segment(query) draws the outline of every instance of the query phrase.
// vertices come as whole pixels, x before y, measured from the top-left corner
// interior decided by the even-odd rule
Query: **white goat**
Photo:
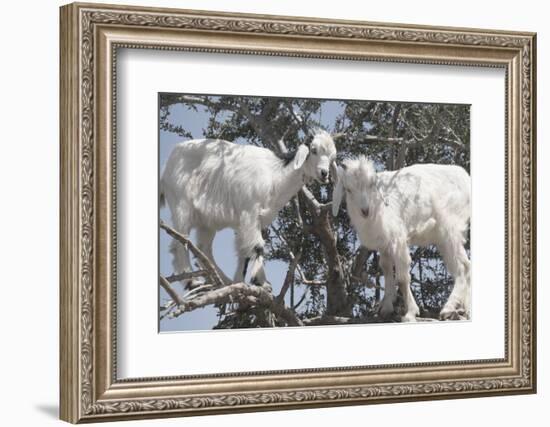
[[[362,155],[359,159],[347,160],[337,170],[337,183],[333,196],[333,215],[337,215],[341,200],[345,191],[348,214],[363,246],[380,252],[380,264],[385,280],[385,292],[380,308],[380,316],[387,317],[393,313],[398,283],[404,299],[405,309],[404,321],[415,321],[419,310],[410,288],[410,245],[422,246],[437,245],[448,270],[455,280],[453,290],[439,316],[443,319],[457,319],[461,315],[470,316],[470,262],[464,247],[464,237],[470,219],[471,183],[468,173],[461,167],[452,165],[420,164],[405,167],[397,171],[376,172],[373,163]]]
[[[233,282],[243,282],[251,260],[250,277],[252,283],[263,284],[266,280],[263,265],[264,240],[262,236],[262,229],[270,225],[278,213],[308,180],[315,179],[322,182],[328,182],[330,168],[335,173],[336,148],[330,134],[318,129],[309,145],[301,144],[295,154],[280,158],[270,149],[218,140],[206,139],[185,141],[175,146],[167,162],[160,184],[161,205],[166,201],[170,209],[173,225],[180,233],[187,234],[193,229],[197,229],[198,247],[215,263],[212,251],[212,243],[216,232],[225,228],[235,229],[238,263]],[[174,241],[170,249],[174,256],[173,265],[176,273],[191,271],[188,250]],[[230,281],[218,268],[224,280]]]

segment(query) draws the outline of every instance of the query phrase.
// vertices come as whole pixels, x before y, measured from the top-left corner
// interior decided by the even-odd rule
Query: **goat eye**
[[[351,194],[351,190],[350,189],[346,189],[346,192],[350,194]]]
[[[317,150],[316,148],[313,148],[312,147],[311,152],[313,155],[317,155]]]

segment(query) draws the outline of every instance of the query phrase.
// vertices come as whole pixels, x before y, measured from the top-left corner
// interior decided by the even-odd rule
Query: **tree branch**
[[[300,117],[295,112],[291,102],[286,100],[285,104],[291,116],[299,128],[303,131],[306,136],[310,134],[310,130],[308,127],[306,122]]]
[[[401,113],[402,106],[401,102],[395,106],[392,116],[390,132],[390,137],[393,138],[396,136],[397,130],[397,124],[400,113]],[[390,149],[390,153],[387,160],[387,170],[393,170],[397,169],[396,164],[396,147],[392,146]],[[399,144],[399,148],[400,146],[403,144]]]
[[[332,206],[332,202],[326,203],[320,203],[306,186],[302,186],[301,192],[306,199],[310,208],[314,211],[317,216],[318,216],[325,212],[329,212]]]
[[[301,214],[299,199],[298,197],[293,197],[292,202],[296,212],[296,216],[298,224],[301,228],[303,225],[303,220]]]
[[[301,282],[306,285],[322,286],[327,284],[323,281],[311,280],[307,279],[302,269],[299,264],[300,259],[298,259],[294,268],[294,271],[298,271],[300,278]],[[273,226],[271,228],[280,240],[289,248],[291,247],[288,242],[278,229]],[[293,251],[289,249],[289,256],[291,260],[291,265],[295,261],[296,257],[293,252]],[[298,256],[301,257],[301,251]],[[288,270],[290,272],[290,266]]]
[[[273,128],[268,120],[269,115],[272,114],[278,103],[277,98],[269,98],[260,115],[255,115],[246,107],[244,102],[239,104],[239,112],[248,119],[249,123],[257,134],[265,144],[269,145],[274,152],[280,147],[277,139],[273,134]]]
[[[294,280],[294,275],[300,261],[302,253],[300,249],[295,256],[290,250],[291,261],[280,292],[278,296],[275,298],[278,303],[282,303],[287,292]]]
[[[344,277],[337,246],[337,237],[334,231],[330,212],[330,204],[322,204],[317,201],[312,193],[304,186],[299,193],[305,201],[311,213],[312,222],[309,231],[319,238],[324,251],[324,255],[327,265],[327,278],[326,282],[327,296],[327,314],[334,315],[347,315],[351,313],[351,307],[349,303],[347,291],[345,286]],[[304,232],[307,227],[304,224]]]
[[[308,289],[306,289],[306,290],[303,294],[300,299],[296,304],[292,306],[292,310],[295,311],[305,300],[308,293]]]
[[[357,277],[361,277],[364,268],[363,268],[370,255],[370,251],[365,247],[361,246],[357,255],[355,259],[355,262],[352,271],[352,276]]]
[[[399,144],[404,142],[404,138],[398,137],[385,137],[374,135],[363,135],[359,134],[354,136],[354,141],[358,143],[382,143]]]
[[[207,270],[208,276],[213,280],[215,287],[221,287],[226,285],[224,281],[221,278],[217,269],[206,255],[197,247],[193,243],[189,238],[178,232],[172,228],[161,221],[159,226],[163,229],[173,238],[188,248],[193,254],[197,259],[203,268],[203,269]]]
[[[176,282],[180,281],[193,278],[200,277],[208,276],[209,275],[209,271],[200,269],[202,270],[193,271],[189,272],[185,272],[178,274],[173,274],[164,278],[170,283]]]
[[[302,322],[295,314],[295,313],[284,305],[275,300],[271,292],[260,286],[246,284],[241,282],[233,284],[207,292],[201,294],[191,299],[180,300],[178,307],[173,313],[174,317],[193,310],[213,304],[223,304],[237,301],[249,304],[258,305],[266,308],[286,322],[290,326],[303,326]]]
[[[170,284],[167,279],[162,276],[159,277],[160,284],[165,290],[174,302],[175,304],[179,305],[184,304],[182,300],[179,296],[172,288]]]
[[[339,324],[360,323],[354,321],[355,319],[347,317],[338,316],[322,315],[323,316],[318,316],[306,319],[303,320],[304,325],[309,326],[322,325]]]

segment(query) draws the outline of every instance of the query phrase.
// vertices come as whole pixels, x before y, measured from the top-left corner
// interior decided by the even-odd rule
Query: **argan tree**
[[[174,282],[182,278],[182,274],[159,278],[170,299],[161,306],[161,316],[176,317],[200,307],[211,305],[217,307],[219,328],[256,327],[345,323],[361,323],[378,321],[377,304],[383,294],[384,281],[378,263],[378,255],[361,247],[344,208],[335,219],[331,214],[332,184],[307,183],[293,200],[283,208],[276,219],[264,232],[267,259],[285,262],[288,268],[283,284],[262,287],[241,283],[228,285],[218,281],[213,267],[199,250],[184,236],[163,223],[163,228],[182,244],[188,244],[197,262],[197,270],[186,275],[204,278],[204,284],[184,294],[177,292]],[[374,160],[378,170],[396,170],[415,163],[457,164],[469,171],[470,157],[470,126],[469,105],[457,105],[358,101],[330,101],[311,99],[235,96],[209,96],[162,94],[160,98],[160,129],[180,135],[183,139],[192,137],[187,125],[173,118],[173,107],[178,106],[209,116],[203,136],[265,147],[280,155],[286,155],[309,138],[313,129],[323,127],[334,135],[339,159],[365,154]],[[451,291],[453,283],[435,247],[413,248],[411,274],[413,291],[424,318],[436,317]],[[330,104],[331,117],[322,118]]]

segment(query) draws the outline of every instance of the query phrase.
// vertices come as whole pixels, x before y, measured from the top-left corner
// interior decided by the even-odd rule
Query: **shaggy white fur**
[[[364,156],[345,161],[338,171],[337,183],[333,197],[333,215],[337,214],[341,200],[345,194],[348,214],[363,246],[380,252],[380,263],[385,279],[385,292],[380,309],[380,316],[387,317],[393,313],[398,283],[405,302],[406,313],[403,321],[414,321],[420,312],[410,289],[410,245],[422,246],[437,245],[448,270],[455,280],[453,290],[440,315],[442,319],[454,319],[460,316],[470,317],[470,261],[464,248],[465,236],[470,219],[471,203],[471,180],[467,172],[461,167],[452,165],[418,164],[403,168],[397,171],[377,173],[372,162]]]
[[[263,255],[264,241],[261,230],[270,225],[278,213],[308,180],[315,179],[328,183],[329,171],[336,158],[336,150],[333,140],[327,132],[318,130],[309,145],[301,144],[292,158],[282,159],[269,149],[248,145],[241,145],[226,141],[207,139],[186,141],[175,146],[167,162],[160,182],[161,204],[165,200],[169,207],[174,227],[183,234],[189,234],[192,229],[197,229],[198,246],[213,262],[212,243],[216,232],[225,228],[233,228],[236,234],[236,248],[239,259],[233,282],[243,282],[250,261],[250,276],[253,283],[263,284],[266,280],[263,265]],[[174,242],[171,248],[174,258],[173,265],[176,273],[191,271],[188,251],[181,245]],[[226,282],[232,281],[224,275]]]

